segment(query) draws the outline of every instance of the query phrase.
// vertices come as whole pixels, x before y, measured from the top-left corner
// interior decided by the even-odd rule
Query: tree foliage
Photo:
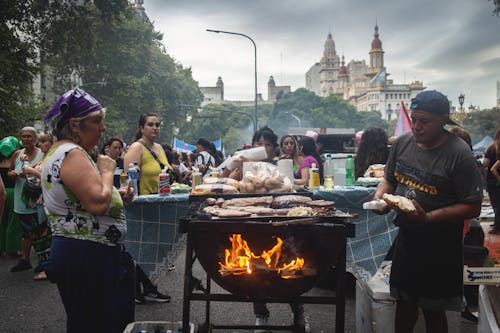
[[[470,134],[473,144],[479,142],[484,136],[488,135],[493,137],[496,129],[500,126],[500,108],[493,108],[493,109],[478,111],[471,113],[469,119],[466,119],[463,124],[464,129]]]
[[[200,104],[202,96],[197,84],[193,79],[190,68],[185,68],[169,56],[161,45],[162,35],[154,30],[153,25],[139,18],[136,12],[126,0],[114,1],[100,1],[86,1],[83,5],[59,6],[53,8],[54,14],[59,18],[45,29],[43,45],[44,61],[52,70],[58,95],[78,84],[97,98],[107,109],[107,136],[120,135],[127,141],[131,140],[137,127],[140,114],[150,112],[159,114],[163,121],[159,142],[172,142],[174,129],[184,126],[185,118],[176,116],[179,103]]]
[[[38,63],[37,44],[40,28],[40,18],[46,14],[46,8],[41,1],[31,0],[23,1],[0,1],[0,123],[0,137],[7,135],[17,135],[21,127],[32,123],[39,118],[45,105],[32,94],[32,82],[38,72]]]
[[[355,107],[334,94],[323,98],[316,95],[312,92],[302,88],[291,93],[276,101],[272,114],[273,118],[271,122],[272,127],[279,135],[283,135],[287,133],[289,127],[299,127],[296,117],[300,119],[302,127],[323,128],[353,128],[356,130],[361,130],[370,126],[378,126],[387,129],[388,125],[386,121],[382,120],[378,112],[358,112]]]

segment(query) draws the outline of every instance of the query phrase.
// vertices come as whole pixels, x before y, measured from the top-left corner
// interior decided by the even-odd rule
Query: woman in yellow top
[[[128,149],[124,159],[124,168],[127,173],[130,163],[137,163],[140,170],[140,177],[139,194],[141,195],[158,193],[158,177],[162,169],[166,167],[172,171],[172,168],[168,161],[162,146],[155,141],[158,139],[161,121],[158,115],[152,113],[142,114],[139,120],[139,127],[135,134],[135,139]]]

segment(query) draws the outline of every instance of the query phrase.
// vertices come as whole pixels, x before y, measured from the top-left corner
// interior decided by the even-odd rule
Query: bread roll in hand
[[[411,200],[403,196],[395,195],[387,193],[384,193],[382,197],[383,199],[389,206],[399,208],[401,211],[409,213],[413,213],[417,210],[415,206]]]

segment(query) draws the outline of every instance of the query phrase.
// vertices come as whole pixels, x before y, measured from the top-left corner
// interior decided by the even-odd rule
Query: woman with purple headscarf
[[[67,314],[67,332],[122,332],[125,326],[134,319],[134,265],[132,260],[124,255],[123,243],[126,232],[126,226],[123,209],[123,202],[131,199],[131,189],[116,190],[113,185],[115,161],[107,156],[99,155],[94,163],[89,154],[98,143],[101,135],[105,130],[104,120],[105,112],[100,103],[93,97],[81,89],[75,88],[61,96],[46,116],[44,120],[51,122],[57,140],[48,152],[43,162],[42,175],[42,188],[46,211],[53,235],[51,250],[51,266],[47,273],[49,279],[56,283]]]

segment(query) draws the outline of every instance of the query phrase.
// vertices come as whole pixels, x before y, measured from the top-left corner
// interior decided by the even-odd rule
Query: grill
[[[219,219],[215,221],[209,220],[198,210],[206,196],[196,197],[192,196],[190,200],[191,216],[183,221],[187,237],[186,260],[184,282],[183,318],[183,329],[188,330],[191,301],[206,301],[205,322],[200,327],[200,332],[209,332],[213,329],[255,329],[255,326],[215,324],[210,321],[210,301],[229,302],[301,303],[306,304],[335,304],[336,314],[335,326],[336,332],[344,332],[345,302],[344,287],[346,238],[354,235],[354,226],[349,223],[350,215],[338,215],[319,217],[256,217]],[[251,274],[241,269],[236,276],[233,271],[226,273],[222,268],[227,261],[228,253],[234,246],[231,238],[235,239],[238,234],[249,246],[253,254],[260,254],[275,248],[280,241],[279,257],[274,253],[271,261],[277,265],[266,266],[261,258],[255,260],[251,265]],[[336,296],[309,296],[303,294],[315,286],[319,279],[334,267],[337,271]],[[195,260],[199,261],[206,274],[206,288],[199,288],[201,281],[192,276],[192,267]],[[287,275],[288,269],[276,269],[298,258],[303,259],[303,266]],[[285,330],[296,332],[303,332],[305,327],[291,326],[268,326],[264,329]],[[229,293],[213,293],[210,288],[212,280]]]

